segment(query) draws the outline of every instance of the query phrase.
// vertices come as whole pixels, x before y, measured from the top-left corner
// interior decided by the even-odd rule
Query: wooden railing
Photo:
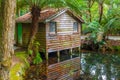
[[[75,35],[60,35],[56,36],[56,38],[55,39],[51,39],[47,40],[47,46],[48,52],[50,52],[62,50],[66,49],[73,48],[80,46],[80,38],[79,34]]]

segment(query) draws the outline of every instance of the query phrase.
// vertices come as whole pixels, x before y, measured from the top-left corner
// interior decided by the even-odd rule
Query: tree
[[[21,0],[17,0],[16,4],[17,4],[16,8],[16,12],[17,16],[21,16],[21,14],[22,14],[27,11],[28,11],[28,7],[27,3]]]
[[[90,22],[92,21],[91,10],[92,7],[95,1],[96,0],[87,0],[87,5],[88,9],[87,12],[88,18]]]
[[[3,11],[2,14],[3,12],[2,17],[3,15],[2,20],[2,44],[1,49],[2,47],[1,51],[2,55],[1,56],[2,60],[1,58],[1,66],[0,64],[1,68],[0,75],[1,76],[1,80],[9,80],[9,73],[11,66],[12,62],[11,61],[12,56],[14,53],[13,45],[14,41],[14,35],[15,21],[15,14],[16,4],[16,0],[2,0],[2,7]]]
[[[99,22],[100,24],[102,19],[103,13],[103,5],[105,0],[97,0],[99,8]]]

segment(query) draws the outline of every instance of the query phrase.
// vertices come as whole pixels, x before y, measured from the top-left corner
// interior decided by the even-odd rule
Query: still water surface
[[[110,53],[106,54],[95,53],[85,52],[87,53],[82,53],[81,56],[81,60],[80,65],[81,63],[81,75],[86,75],[86,77],[88,77],[92,80],[120,80],[120,54],[108,54]]]

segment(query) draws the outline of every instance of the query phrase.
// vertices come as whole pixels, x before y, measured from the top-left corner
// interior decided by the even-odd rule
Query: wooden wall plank
[[[78,21],[75,20],[70,16],[66,13],[65,13],[55,19],[53,21],[57,23],[57,31],[56,35],[52,36],[48,35],[50,34],[49,29],[49,23],[47,23],[46,31],[47,45],[48,52],[54,51],[63,50],[67,48],[79,47],[81,45],[80,42],[81,38],[80,40],[80,33],[81,35],[80,31],[81,32],[80,28],[81,30],[80,26],[81,28],[80,24],[81,25],[79,22],[78,27],[78,32],[76,33],[73,32],[73,23]]]
[[[37,40],[40,44],[40,50],[45,49],[46,49],[46,28],[44,23],[40,23],[42,24],[39,24],[38,33],[36,35],[36,42]],[[23,46],[27,46],[29,38],[30,38],[31,24],[29,23],[23,23]]]

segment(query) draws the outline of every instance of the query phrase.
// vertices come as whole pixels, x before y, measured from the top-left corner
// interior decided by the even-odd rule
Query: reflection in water
[[[120,55],[116,54],[112,55],[114,54],[101,54],[97,53],[99,54],[91,53],[93,54],[89,53],[82,53],[81,56],[81,66],[82,72],[80,73],[86,75],[86,74],[91,78],[93,79],[91,80],[120,80]]]

